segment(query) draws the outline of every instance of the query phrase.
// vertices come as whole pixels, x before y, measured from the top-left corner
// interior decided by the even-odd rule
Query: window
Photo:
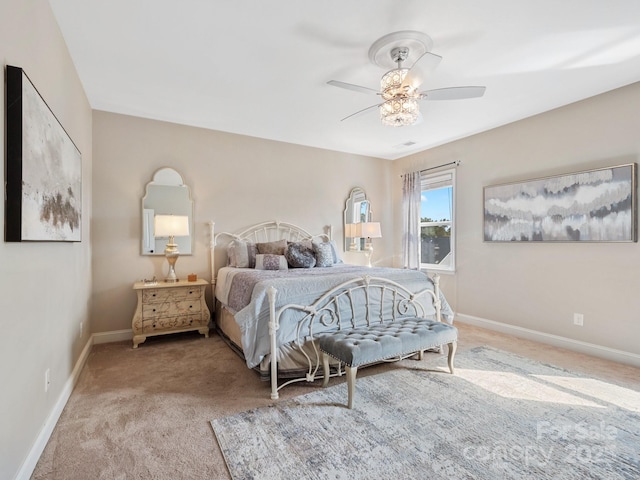
[[[454,216],[454,198],[455,170],[450,170],[433,174],[423,175],[421,180],[422,186],[420,222],[421,237],[420,248],[421,268],[430,270],[455,271],[454,252],[455,247],[454,234],[455,229]]]

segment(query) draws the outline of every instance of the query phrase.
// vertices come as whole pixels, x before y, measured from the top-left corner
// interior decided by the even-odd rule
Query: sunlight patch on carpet
[[[541,381],[534,376],[524,376],[518,373],[456,369],[456,375],[492,393],[508,398],[515,398],[534,401],[559,403],[569,405],[580,405],[598,408],[605,408],[604,406],[581,396],[577,396]]]
[[[538,376],[540,378],[563,387],[564,388],[578,392],[604,402],[610,403],[633,412],[640,413],[640,392],[631,389],[609,384],[596,379],[588,378],[564,377]]]

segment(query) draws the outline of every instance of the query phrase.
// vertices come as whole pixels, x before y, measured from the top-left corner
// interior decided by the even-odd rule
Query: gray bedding
[[[219,270],[216,291],[216,298],[234,313],[242,334],[242,348],[249,369],[255,367],[270,351],[270,344],[268,327],[269,313],[268,288],[272,286],[277,289],[276,302],[277,307],[291,303],[302,305],[311,304],[325,292],[348,280],[366,275],[386,278],[399,283],[412,292],[416,292],[433,287],[432,281],[425,273],[414,270],[387,268],[372,268],[342,264],[327,268],[306,268],[272,271],[225,267]],[[296,340],[296,328],[299,317],[292,312],[281,319],[277,337],[278,345],[283,345]],[[450,323],[453,319],[453,312],[443,295],[440,294],[442,319]],[[435,308],[428,303],[425,307],[428,315],[435,315]]]

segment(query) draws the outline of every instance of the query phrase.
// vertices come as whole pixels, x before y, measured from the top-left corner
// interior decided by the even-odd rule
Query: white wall
[[[592,344],[604,347],[600,352],[592,349],[591,353],[598,354],[609,349],[636,354],[628,360],[636,362],[640,359],[640,297],[637,292],[640,281],[640,245],[636,243],[558,244],[484,243],[482,238],[483,186],[638,161],[640,150],[640,109],[640,82],[596,97],[433,149],[395,162],[394,167],[397,174],[461,159],[462,164],[457,170],[457,273],[443,278],[444,291],[461,320],[474,321],[492,328],[484,319],[514,327],[512,334],[524,329],[542,332],[551,341],[553,335],[574,340],[576,347]],[[396,183],[394,193],[395,212],[400,212],[401,185]],[[573,326],[573,313],[584,313],[584,327]],[[400,218],[396,216],[395,222],[398,229]],[[396,235],[396,245],[400,246],[400,238]]]
[[[47,0],[3,0],[0,4],[0,57],[3,66],[9,64],[23,68],[78,147],[83,157],[82,222],[82,243],[10,243],[0,242],[0,387],[0,479],[10,479],[19,476],[29,476],[46,438],[42,431],[52,427],[70,391],[73,371],[89,338],[89,310],[91,287],[90,256],[91,179],[92,157],[91,129],[92,117],[91,110]],[[0,96],[0,131],[0,148],[4,159],[5,94]],[[48,393],[44,392],[45,371],[48,367],[51,371],[51,385]],[[84,322],[84,334],[80,336],[80,322]],[[4,225],[4,206],[0,214]],[[4,167],[0,173],[4,185]]]
[[[207,223],[214,220],[217,231],[235,231],[261,221],[276,220],[297,224],[315,233],[321,233],[322,226],[333,225],[335,237],[342,246],[343,214],[346,198],[355,185],[364,188],[372,204],[373,219],[382,223],[384,238],[377,240],[374,260],[381,264],[391,265],[392,224],[391,185],[391,161],[352,155],[110,113],[95,111],[93,119],[94,168],[93,173],[93,216],[92,220],[94,285],[92,318],[95,333],[130,329],[137,299],[131,287],[134,281],[155,276],[162,280],[168,269],[164,256],[140,256],[141,204],[145,186],[159,167],[172,167],[180,173],[192,192],[195,214],[195,251],[193,256],[181,256],[175,266],[179,277],[195,272],[201,278],[210,279],[208,248],[210,238]],[[345,259],[353,263],[364,262],[363,254],[353,253]]]

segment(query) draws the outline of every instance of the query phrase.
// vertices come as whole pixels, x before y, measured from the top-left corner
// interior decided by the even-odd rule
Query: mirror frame
[[[371,221],[371,214],[372,214],[370,201],[367,198],[366,193],[362,187],[354,187],[351,191],[345,203],[344,218],[344,248],[345,252],[364,252],[364,246],[365,238],[355,237],[349,237],[347,234],[347,224],[367,222]],[[364,213],[360,207],[359,221],[355,222],[356,210],[356,205],[365,206]]]
[[[145,194],[141,201],[141,255],[149,256],[164,255],[166,241],[153,237],[153,221],[155,213],[162,214],[187,215],[189,219],[189,237],[175,237],[175,242],[181,255],[193,255],[194,249],[194,226],[193,222],[194,212],[194,205],[190,188],[184,184],[183,178],[174,168],[164,167],[156,170],[151,181],[145,185]],[[154,203],[148,203],[157,200],[152,196],[154,187],[169,188],[174,187],[185,190],[176,190],[177,196],[184,197],[184,201],[179,198],[181,205],[171,204],[171,207],[160,206],[160,211],[156,212],[156,208],[149,208],[154,207]],[[155,195],[161,195],[161,190]]]

